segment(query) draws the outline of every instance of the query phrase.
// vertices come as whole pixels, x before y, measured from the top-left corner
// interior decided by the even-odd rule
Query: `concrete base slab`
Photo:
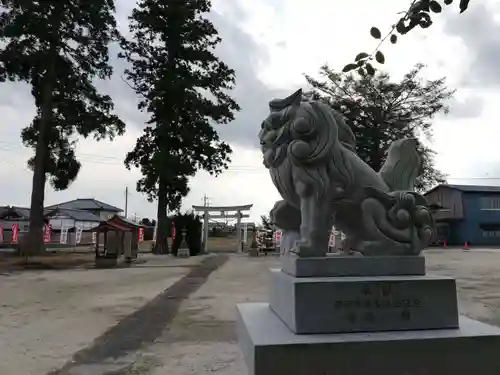
[[[500,375],[500,328],[487,325],[464,317],[460,317],[460,328],[455,329],[364,333],[354,333],[311,335],[295,335],[286,326],[270,309],[268,303],[246,303],[237,305],[238,317],[238,332],[239,344],[246,362],[250,375],[285,374],[290,375],[342,375],[365,374],[403,375],[441,375],[445,374],[462,375]]]
[[[252,248],[251,247],[248,251],[248,255],[251,257],[257,257],[259,256],[259,252],[258,249]]]
[[[96,257],[95,260],[95,267],[98,268],[113,268],[117,267],[118,263],[118,259],[115,257]]]
[[[453,328],[458,327],[458,307],[455,281],[452,277],[430,276],[340,277],[313,277],[303,278],[291,276],[277,269],[271,269],[270,307],[294,333],[301,334],[352,332],[372,332],[388,330],[403,330]]]
[[[425,275],[425,256],[383,256],[371,257],[355,256],[331,255],[324,257],[301,258],[292,254],[282,257],[282,271],[296,277],[329,277],[352,276],[389,276],[412,275]]]
[[[68,375],[122,375],[128,373],[132,367],[134,363],[122,363],[118,362],[116,363],[100,363],[79,365],[73,368],[68,371]]]
[[[190,256],[190,250],[186,248],[180,248],[179,250],[178,248],[177,257],[180,258],[189,258]]]

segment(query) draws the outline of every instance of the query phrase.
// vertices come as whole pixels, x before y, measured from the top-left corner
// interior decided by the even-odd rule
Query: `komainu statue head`
[[[355,145],[355,136],[351,130],[337,113],[332,111],[328,105],[318,101],[311,101],[303,99],[302,89],[286,98],[272,100],[269,104],[270,114],[262,123],[259,135],[261,147],[264,157],[264,165],[268,168],[274,168],[279,166],[287,155],[297,164],[311,164],[321,161],[330,156],[334,143],[340,141],[347,147],[354,149]]]

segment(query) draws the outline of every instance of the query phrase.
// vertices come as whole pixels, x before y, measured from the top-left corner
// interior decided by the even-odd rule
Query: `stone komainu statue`
[[[421,165],[416,139],[403,139],[393,142],[388,151],[387,160],[379,172],[375,171],[355,154],[355,136],[339,114],[326,104],[319,101],[304,100],[300,89],[286,99],[270,101],[270,115],[263,121],[259,136],[265,165],[270,171],[271,177],[283,200],[277,202],[271,212],[271,220],[283,230],[283,245],[300,256],[324,256],[327,250],[329,234],[333,225],[346,235],[343,246],[345,250],[370,255],[415,255],[428,245],[434,234],[434,221],[425,198],[414,191],[414,185]]]

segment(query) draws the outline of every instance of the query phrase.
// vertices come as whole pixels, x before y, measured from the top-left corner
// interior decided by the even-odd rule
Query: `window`
[[[481,197],[480,200],[481,209],[484,210],[500,210],[500,197]]]
[[[483,230],[483,237],[500,237],[500,230]]]

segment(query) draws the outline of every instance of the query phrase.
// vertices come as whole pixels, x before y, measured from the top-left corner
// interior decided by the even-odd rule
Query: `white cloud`
[[[397,13],[407,4],[398,0],[386,0],[383,5],[373,0],[356,0],[347,2],[316,0],[263,0],[213,0],[216,13],[212,17],[224,40],[217,53],[237,72],[237,86],[234,95],[242,107],[235,122],[220,128],[222,137],[231,143],[234,151],[232,167],[218,179],[201,172],[191,181],[191,192],[184,202],[184,209],[201,202],[204,194],[210,196],[213,205],[254,204],[252,219],[256,220],[268,211],[279,197],[262,165],[256,139],[261,120],[267,113],[267,103],[272,98],[306,85],[302,73],[315,75],[321,65],[327,62],[335,69],[340,69],[360,51],[372,51],[377,43],[368,33],[370,26],[378,26],[384,33],[397,18]],[[437,165],[453,177],[493,175],[500,170],[500,149],[495,145],[500,135],[496,122],[496,109],[500,94],[497,87],[461,87],[463,80],[474,67],[480,66],[469,41],[457,33],[463,20],[463,28],[469,27],[465,18],[449,21],[451,13],[456,12],[456,5],[435,17],[435,25],[429,29],[415,32],[403,37],[396,45],[384,44],[383,49],[387,57],[386,69],[396,77],[405,73],[418,61],[430,66],[425,72],[429,78],[446,76],[450,87],[459,89],[450,117],[436,120],[434,149],[438,152]],[[77,181],[65,192],[54,192],[47,188],[47,204],[82,197],[93,197],[120,207],[124,206],[126,185],[130,188],[129,213],[142,217],[156,217],[156,207],[135,191],[135,182],[140,177],[138,170],[126,171],[122,161],[126,152],[132,149],[145,117],[135,110],[137,98],[119,78],[124,65],[117,62],[117,73],[112,82],[99,85],[114,97],[119,113],[129,126],[126,135],[111,142],[80,141],[78,150],[83,166]],[[19,138],[20,129],[31,121],[34,111],[28,87],[20,85],[2,84],[0,88],[0,107],[4,124],[0,131],[0,177],[4,182],[0,187],[1,204],[29,205],[32,175],[24,165],[31,152],[22,147]],[[121,29],[126,30],[126,19],[135,4],[134,0],[116,0]],[[500,13],[499,7],[489,9],[485,17]],[[455,35],[450,34],[447,22],[453,22]],[[458,183],[464,180],[449,180]]]

